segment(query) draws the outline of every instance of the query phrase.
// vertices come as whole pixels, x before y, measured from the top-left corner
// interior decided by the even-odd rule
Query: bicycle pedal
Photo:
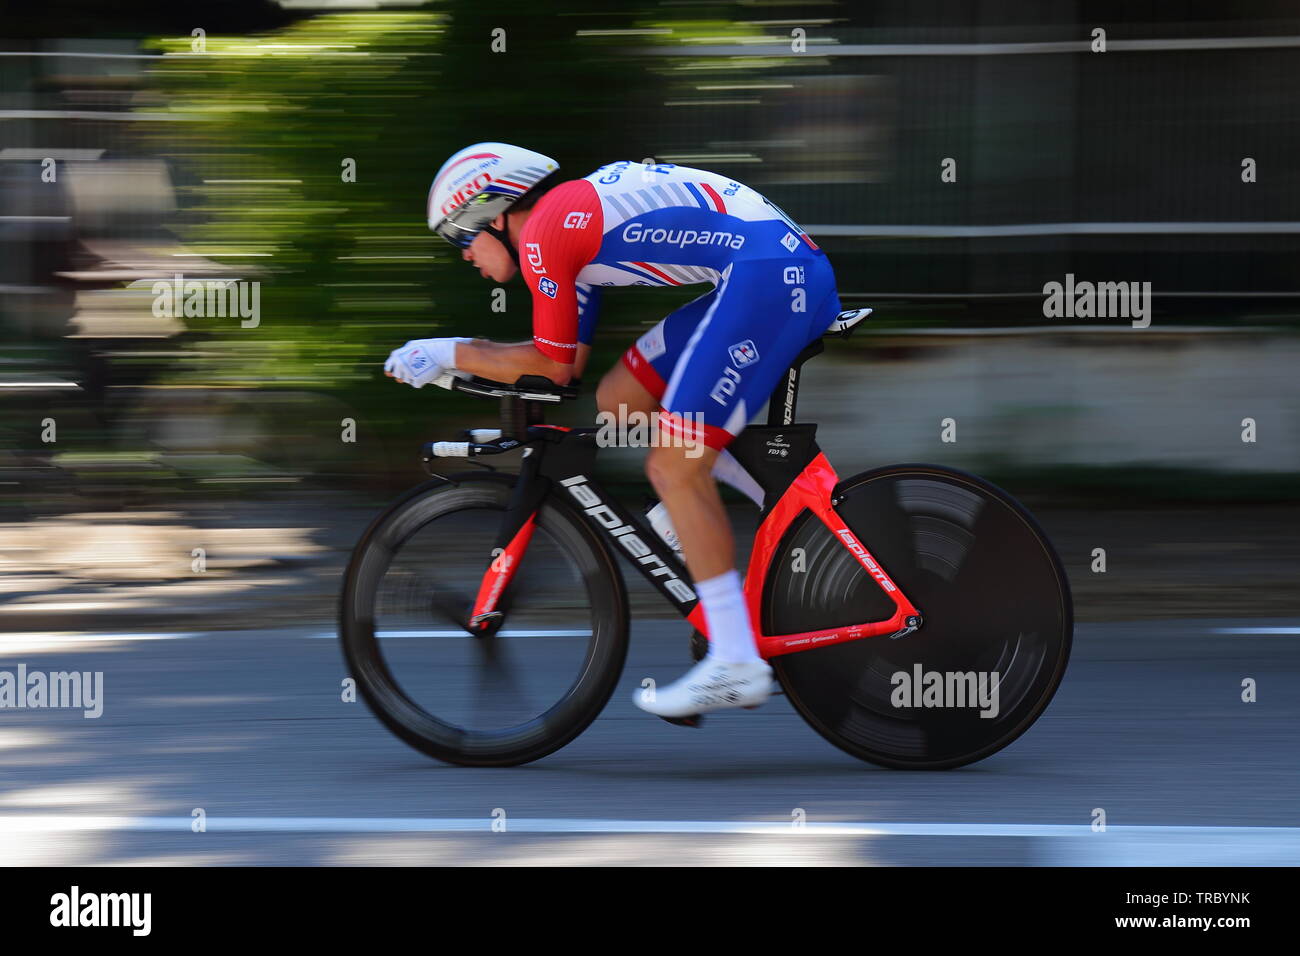
[[[661,716],[661,719],[672,724],[688,727],[694,727],[698,728],[702,724],[703,715],[698,714],[685,717],[671,717]]]

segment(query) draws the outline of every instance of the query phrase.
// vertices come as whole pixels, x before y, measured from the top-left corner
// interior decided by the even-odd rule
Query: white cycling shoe
[[[633,701],[640,709],[660,717],[682,718],[725,709],[755,707],[767,701],[771,693],[774,681],[772,668],[763,660],[730,663],[706,657],[676,682],[661,688],[640,688],[633,694]]]

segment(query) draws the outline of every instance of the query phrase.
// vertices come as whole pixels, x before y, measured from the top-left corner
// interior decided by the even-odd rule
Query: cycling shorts
[[[623,364],[660,404],[660,429],[682,441],[701,441],[710,448],[722,450],[758,412],[803,348],[822,335],[841,310],[832,269],[825,255],[818,251],[805,256],[735,261],[726,268],[715,288],[669,315],[639,339],[623,356]]]

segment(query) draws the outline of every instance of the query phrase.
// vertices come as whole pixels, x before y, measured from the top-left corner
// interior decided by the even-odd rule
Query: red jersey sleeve
[[[533,336],[535,347],[550,359],[566,364],[575,362],[579,320],[576,276],[598,253],[603,233],[603,215],[600,200],[593,186],[585,180],[573,180],[555,187],[540,200],[525,225],[520,236],[520,255],[521,273],[530,290],[533,303]]]

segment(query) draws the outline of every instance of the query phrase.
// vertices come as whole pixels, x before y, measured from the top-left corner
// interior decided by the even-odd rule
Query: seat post
[[[819,338],[808,345],[796,358],[778,384],[769,400],[767,425],[774,427],[786,426],[794,423],[802,365],[809,359],[822,352],[824,348],[823,341]]]

